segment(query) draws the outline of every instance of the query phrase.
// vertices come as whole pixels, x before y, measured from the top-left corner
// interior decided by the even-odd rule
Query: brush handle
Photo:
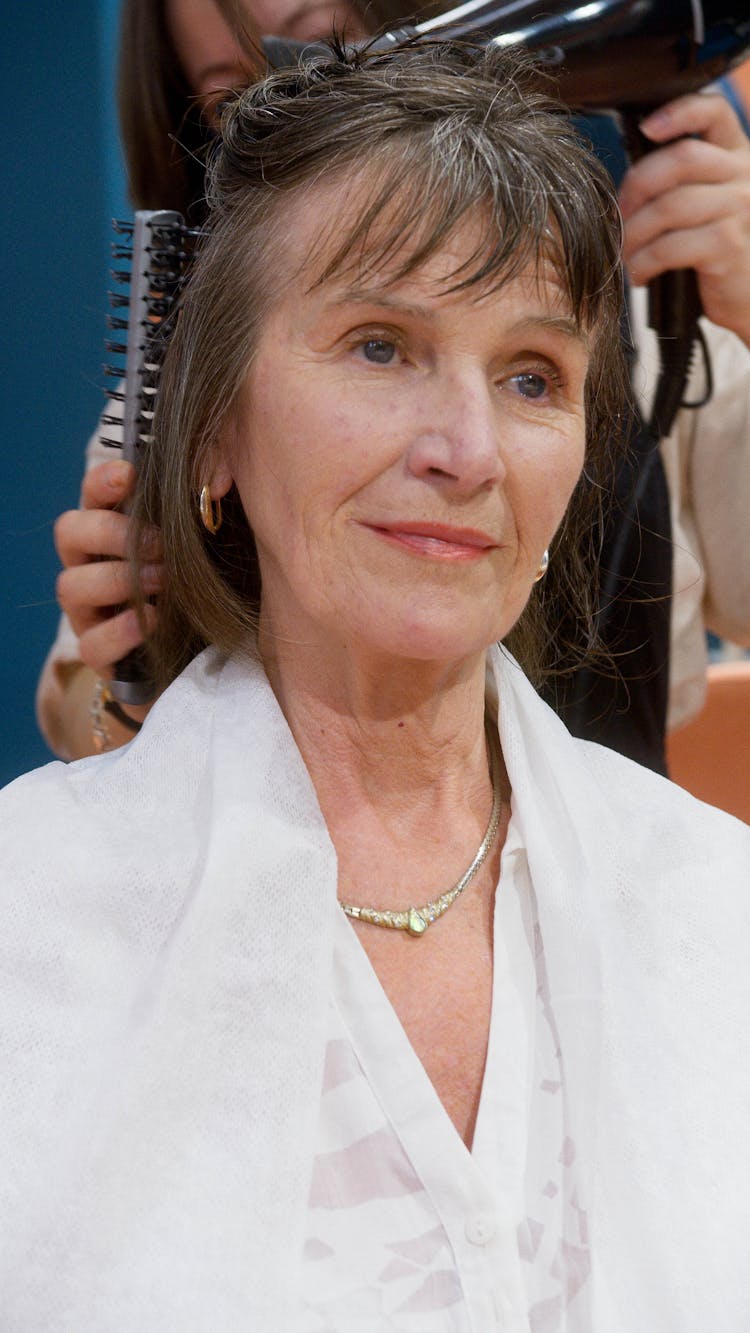
[[[143,646],[139,646],[124,657],[115,665],[113,679],[108,683],[109,694],[120,703],[128,705],[144,705],[152,702],[157,691],[149,670],[147,655]]]
[[[108,417],[107,424],[122,424],[122,440],[106,442],[120,445],[124,458],[138,469],[143,451],[151,442],[155,400],[165,342],[165,321],[171,312],[184,279],[188,255],[184,247],[188,232],[181,214],[171,210],[142,210],[136,212],[133,224],[115,224],[120,239],[113,248],[115,260],[123,266],[113,271],[113,277],[125,290],[112,298],[113,307],[121,313],[110,319],[110,324],[125,341],[109,341],[106,350],[125,360],[122,387],[112,396],[122,405],[120,418]],[[111,696],[121,704],[140,705],[150,702],[156,691],[149,674],[145,646],[138,646],[115,665],[113,678],[108,687]],[[123,373],[120,368],[107,370],[111,376]]]

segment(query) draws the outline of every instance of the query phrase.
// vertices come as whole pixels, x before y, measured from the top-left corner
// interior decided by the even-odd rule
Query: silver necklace
[[[421,937],[430,925],[442,916],[457,899],[475,876],[488,856],[497,834],[502,804],[501,767],[497,734],[493,723],[489,723],[486,729],[489,745],[491,778],[493,790],[493,803],[490,818],[485,835],[476,854],[469,867],[454,885],[438,897],[419,907],[414,906],[402,911],[378,910],[368,907],[357,907],[341,901],[340,905],[345,914],[351,918],[388,929],[404,930],[414,937]]]

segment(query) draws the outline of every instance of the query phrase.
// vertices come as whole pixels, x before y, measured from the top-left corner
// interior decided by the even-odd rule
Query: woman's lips
[[[396,522],[385,525],[365,523],[366,527],[382,538],[416,554],[434,559],[454,561],[468,561],[480,559],[492,550],[497,549],[498,543],[488,534],[476,529],[456,527],[433,523]]]

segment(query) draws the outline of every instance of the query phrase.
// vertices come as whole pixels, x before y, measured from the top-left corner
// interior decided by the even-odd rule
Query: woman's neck
[[[391,806],[401,812],[405,798],[439,805],[444,801],[473,804],[478,790],[486,794],[488,772],[484,728],[485,655],[481,653],[457,663],[439,663],[387,658],[365,651],[338,651],[334,645],[291,644],[261,633],[259,647],[268,677],[311,775],[327,819],[331,802],[350,806],[352,799],[377,806],[384,815]]]
[[[260,651],[272,685],[310,773],[337,857],[339,900],[351,908],[404,912],[427,905],[456,886],[473,861],[489,827],[494,797],[485,727],[485,653],[452,665],[377,659],[354,651],[336,655],[327,643],[319,650],[260,637]],[[417,942],[405,930],[388,930],[351,917],[349,921],[435,1090],[465,1143],[471,1144],[485,1065],[491,1007],[494,899],[509,812],[506,800],[489,853],[467,888]],[[501,773],[499,790],[508,797],[507,775]]]

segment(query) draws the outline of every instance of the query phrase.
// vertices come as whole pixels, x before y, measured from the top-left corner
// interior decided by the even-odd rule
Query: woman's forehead
[[[405,275],[398,272],[395,264],[385,265],[375,271],[350,269],[345,272],[330,274],[322,281],[306,288],[305,293],[318,308],[332,308],[343,305],[379,307],[388,312],[431,316],[441,310],[467,305],[480,306],[489,302],[511,301],[515,304],[526,303],[537,312],[546,312],[551,320],[573,321],[569,294],[554,264],[543,255],[500,275],[463,286],[455,280],[476,253],[472,238],[459,234],[450,238],[443,247]]]
[[[296,291],[345,287],[352,291],[367,290],[385,293],[411,279],[421,287],[447,293],[455,289],[469,289],[476,300],[521,273],[549,292],[550,299],[569,306],[566,283],[562,280],[557,229],[550,225],[537,245],[531,230],[513,237],[505,244],[501,219],[497,218],[489,202],[476,202],[446,226],[439,200],[430,207],[415,208],[415,196],[408,190],[391,194],[382,202],[383,183],[377,173],[364,171],[337,181],[317,181],[281,207],[283,219],[277,254],[288,284]]]
[[[345,324],[381,321],[395,327],[403,324],[432,329],[435,335],[462,328],[467,336],[472,329],[485,336],[488,325],[481,313],[484,309],[498,330],[531,325],[555,329],[588,347],[588,331],[574,315],[569,292],[554,263],[543,254],[502,275],[461,287],[454,278],[474,256],[476,241],[468,218],[466,229],[457,229],[439,249],[406,274],[398,272],[401,256],[375,267],[350,263],[314,282],[303,258],[296,275],[278,286],[278,298],[269,305],[267,329],[276,347],[278,338],[334,335]],[[480,321],[477,325],[471,311],[476,311]]]

